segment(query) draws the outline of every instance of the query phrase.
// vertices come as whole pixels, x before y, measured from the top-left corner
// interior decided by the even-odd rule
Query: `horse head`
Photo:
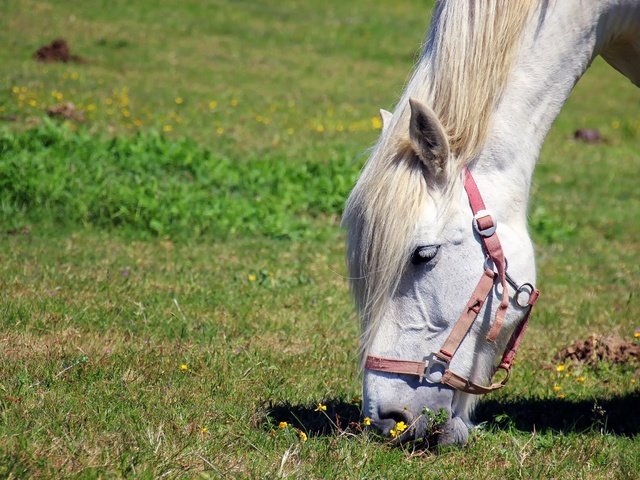
[[[442,421],[439,443],[463,443],[466,439],[476,392],[493,377],[495,361],[507,346],[511,334],[529,311],[534,289],[528,282],[517,299],[519,285],[509,278],[515,286],[500,281],[500,262],[484,244],[483,236],[492,228],[479,229],[477,212],[470,203],[464,171],[456,169],[444,128],[432,110],[418,100],[410,99],[407,135],[390,141],[392,153],[385,155],[392,171],[381,177],[366,169],[347,206],[345,221],[349,227],[349,257],[354,289],[363,318],[364,412],[384,434],[397,435],[396,424],[410,426],[402,434],[403,438],[425,437],[436,416]],[[525,229],[516,223],[500,225],[501,243],[506,251],[516,253],[508,270],[530,280],[534,274],[532,247]],[[474,317],[461,328],[459,319],[468,312]],[[441,380],[447,375],[454,377],[448,383]],[[452,349],[449,359],[441,354]],[[462,338],[450,342],[451,335]],[[473,304],[477,296],[481,305]],[[501,295],[505,287],[509,295]]]

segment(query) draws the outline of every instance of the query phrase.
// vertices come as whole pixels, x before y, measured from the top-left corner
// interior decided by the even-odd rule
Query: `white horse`
[[[446,410],[448,419],[442,427],[439,444],[466,442],[477,395],[501,387],[506,379],[491,385],[497,359],[507,372],[536,298],[534,254],[527,228],[527,208],[531,179],[544,137],[579,78],[598,54],[640,87],[640,0],[450,0],[437,3],[423,53],[393,114],[382,111],[384,129],[348,200],[342,222],[348,231],[347,257],[357,309],[362,319],[363,411],[384,434],[398,435],[401,440],[422,437],[426,432],[429,412]],[[399,421],[411,426],[400,435]]]

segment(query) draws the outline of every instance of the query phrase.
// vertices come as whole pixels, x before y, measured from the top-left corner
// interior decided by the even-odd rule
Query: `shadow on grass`
[[[566,399],[518,399],[502,402],[495,400],[487,400],[480,403],[476,410],[476,423],[485,422],[489,428],[498,430],[514,428],[521,431],[576,433],[592,431],[598,431],[623,436],[632,436],[640,434],[640,390],[627,395],[605,399],[598,399],[573,401]],[[335,399],[323,402],[327,407],[327,411],[317,411],[317,406],[280,404],[266,406],[265,425],[269,428],[277,428],[279,423],[284,421],[312,436],[322,436],[331,435],[348,430],[353,433],[361,432],[361,417],[359,405]]]
[[[270,428],[277,428],[280,422],[286,422],[290,425],[305,432],[310,436],[323,436],[335,434],[347,430],[355,433],[361,431],[361,417],[359,404],[345,402],[341,400],[333,399],[322,402],[327,407],[326,411],[317,411],[317,405],[309,406],[285,404],[270,405],[266,407],[265,424]]]
[[[567,433],[593,431],[598,431],[623,436],[632,436],[640,434],[640,390],[626,395],[603,399],[598,398],[574,401],[567,399],[516,399],[504,402],[489,400],[481,402],[476,409],[475,417],[477,423],[486,422],[489,427],[497,429],[512,428],[523,431],[547,431]]]

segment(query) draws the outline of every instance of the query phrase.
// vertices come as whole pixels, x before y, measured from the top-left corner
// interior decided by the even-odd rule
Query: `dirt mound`
[[[588,143],[599,143],[603,141],[603,139],[599,131],[600,130],[595,129],[581,128],[574,132],[574,139]]]
[[[640,343],[625,340],[619,337],[613,336],[601,336],[593,334],[583,341],[577,341],[570,346],[565,348],[558,352],[554,358],[554,362],[559,363],[569,360],[574,363],[581,364],[596,365],[601,362],[622,363],[628,363],[640,361]]]
[[[53,118],[61,118],[67,120],[83,121],[84,117],[83,112],[77,109],[75,105],[71,102],[65,102],[67,103],[62,103],[52,106],[47,109],[47,115]]]
[[[81,57],[71,54],[69,46],[65,39],[56,39],[49,44],[41,47],[35,52],[34,57],[38,62],[61,62],[65,63],[70,62],[75,62],[84,63],[85,60]]]

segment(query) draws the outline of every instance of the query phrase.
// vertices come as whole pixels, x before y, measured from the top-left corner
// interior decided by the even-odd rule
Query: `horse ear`
[[[411,114],[409,130],[410,142],[415,152],[428,169],[437,177],[442,176],[446,170],[446,165],[450,152],[449,143],[445,132],[435,113],[427,106],[418,100],[411,98],[409,102],[411,110]]]
[[[379,114],[380,112],[380,116],[382,123],[382,129],[384,132],[389,125],[392,117],[392,113],[384,109],[380,109]]]

